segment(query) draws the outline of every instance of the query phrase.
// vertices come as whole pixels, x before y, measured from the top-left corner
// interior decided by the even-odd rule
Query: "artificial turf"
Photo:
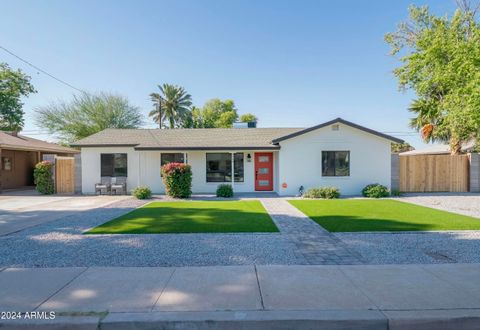
[[[86,234],[147,234],[170,233],[224,233],[247,232],[278,232],[277,228],[261,203],[255,200],[251,201],[189,201],[167,202],[152,202],[129,213],[89,230]]]
[[[327,230],[333,232],[390,231],[438,231],[461,230],[480,230],[480,219],[394,200],[384,199],[340,199],[336,200],[289,200],[290,203]]]

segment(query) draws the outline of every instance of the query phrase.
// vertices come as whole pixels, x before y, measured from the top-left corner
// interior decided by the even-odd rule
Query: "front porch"
[[[154,194],[163,194],[165,190],[160,173],[161,166],[170,162],[183,162],[192,166],[192,193],[197,194],[214,194],[219,184],[231,184],[235,193],[245,193],[278,192],[278,151],[261,150],[231,151],[220,150],[204,151],[164,151],[160,150],[146,151],[138,151],[138,173],[129,172],[129,187],[140,186],[148,186]]]

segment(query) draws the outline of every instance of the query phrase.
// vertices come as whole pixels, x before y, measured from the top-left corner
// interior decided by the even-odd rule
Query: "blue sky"
[[[251,112],[258,115],[260,127],[285,126],[310,126],[338,117],[384,132],[389,132],[410,142],[418,148],[424,146],[416,134],[409,133],[407,108],[413,94],[398,92],[396,79],[391,72],[400,63],[388,55],[389,48],[383,40],[384,33],[394,30],[397,23],[405,19],[409,4],[428,4],[433,11],[439,14],[451,13],[455,8],[453,0],[432,1],[325,1],[238,0],[118,1],[44,1],[0,0],[0,45],[75,86],[91,92],[106,91],[125,95],[146,114],[151,108],[149,94],[157,89],[157,84],[167,82],[184,86],[193,98],[194,104],[200,106],[210,98],[234,99],[240,113]],[[26,122],[25,133],[34,137],[53,140],[34,125],[34,108],[59,99],[68,100],[75,91],[59,83],[0,50],[0,60],[31,75],[38,93],[25,100]],[[145,127],[153,127],[151,120],[146,116]]]

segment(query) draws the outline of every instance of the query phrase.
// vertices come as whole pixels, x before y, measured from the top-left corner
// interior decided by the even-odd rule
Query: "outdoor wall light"
[[[252,158],[250,153],[248,153],[247,156],[247,162],[251,162],[251,160]]]

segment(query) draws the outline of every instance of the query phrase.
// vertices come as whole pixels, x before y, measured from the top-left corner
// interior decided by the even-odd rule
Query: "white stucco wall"
[[[160,175],[160,167],[161,151],[139,151],[141,168],[140,179],[141,184],[149,186],[154,193],[164,193],[165,190]],[[206,182],[206,152],[200,151],[187,151],[187,160],[192,168],[192,191],[195,193],[214,193],[217,187],[220,183],[214,183]],[[253,157],[254,153],[251,151],[244,151],[244,182],[234,182],[234,190],[237,192],[249,192],[254,191],[254,162]],[[251,163],[246,160],[248,152],[252,157]],[[185,151],[168,151],[168,153],[182,153]],[[228,151],[210,151],[215,153],[230,152]]]
[[[371,183],[379,183],[389,187],[391,171],[390,162],[391,156],[390,141],[351,127],[340,123],[338,131],[333,131],[330,126],[325,127],[279,143],[281,147],[278,160],[279,174],[279,187],[278,191],[280,195],[296,195],[301,184],[307,189],[312,187],[333,186],[338,187],[342,195],[359,195],[364,186]],[[350,177],[322,177],[322,151],[345,151],[350,151]],[[282,187],[283,182],[287,184],[287,188]]]
[[[100,182],[101,178],[100,161],[100,155],[103,153],[127,153],[127,169],[128,173],[127,184],[127,189],[130,190],[138,186],[139,181],[138,172],[139,174],[138,168],[139,154],[131,147],[95,147],[91,148],[81,148],[82,193],[87,194],[91,194],[95,193],[95,184]]]
[[[160,167],[161,151],[136,151],[132,148],[118,147],[112,147],[98,148],[82,148],[82,192],[86,194],[93,194],[95,183],[100,182],[100,153],[127,153],[128,161],[128,176],[127,183],[129,191],[134,188],[140,185],[144,185],[150,187],[154,193],[164,193],[165,190],[160,175]],[[188,151],[187,154],[188,163],[192,166],[192,191],[195,193],[215,193],[217,186],[221,183],[210,183],[206,182],[206,152],[200,151]],[[237,192],[254,192],[254,151],[244,151],[244,182],[234,182],[234,190]],[[185,151],[168,151],[168,153],[182,153]],[[251,161],[247,162],[247,154],[251,154]],[[217,153],[230,151],[211,151]],[[274,187],[276,187],[276,180],[274,177]],[[276,164],[274,164],[274,174],[276,170]]]

